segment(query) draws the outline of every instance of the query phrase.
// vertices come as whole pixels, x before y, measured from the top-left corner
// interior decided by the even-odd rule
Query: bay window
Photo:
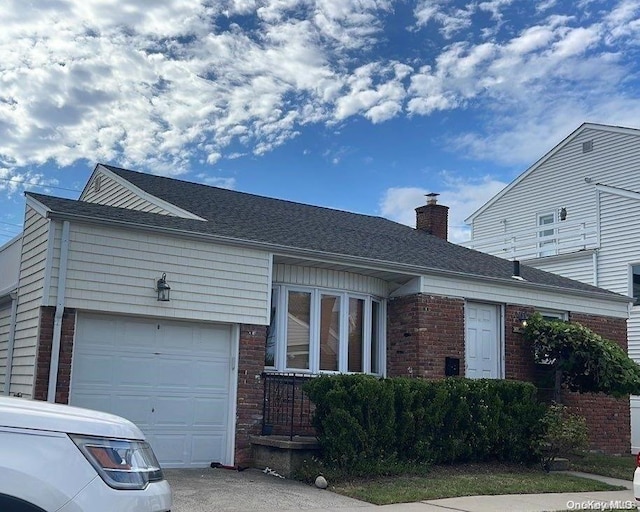
[[[267,338],[265,365],[281,371],[324,372],[344,372],[384,374],[385,326],[384,301],[369,295],[305,287],[278,285],[273,288],[271,309],[272,313]]]

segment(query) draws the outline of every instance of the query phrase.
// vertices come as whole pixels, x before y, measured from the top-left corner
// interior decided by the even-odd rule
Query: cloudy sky
[[[19,233],[24,211],[24,189],[75,199],[97,162],[280,198],[382,216],[412,225],[415,207],[424,203],[424,193],[440,192],[440,203],[450,206],[452,240],[465,240],[463,219],[585,121],[640,127],[640,0],[419,0],[415,1],[349,0],[4,0],[0,16],[0,195],[0,244]]]

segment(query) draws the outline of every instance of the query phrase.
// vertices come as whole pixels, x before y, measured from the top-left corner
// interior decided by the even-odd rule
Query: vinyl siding
[[[11,313],[12,307],[10,302],[9,302],[0,306],[0,394],[4,393],[5,378],[6,374],[7,352],[10,327]]]
[[[595,278],[593,270],[593,262],[594,256],[592,252],[586,252],[582,254],[578,253],[568,258],[544,258],[522,262],[527,265],[549,272],[561,275],[568,278],[583,282],[588,284],[595,285]]]
[[[21,238],[17,238],[9,243],[0,248],[0,269],[3,269],[0,273],[0,291],[9,289],[17,285],[19,276],[21,243]]]
[[[31,397],[34,379],[34,373],[38,334],[40,308],[42,304],[47,245],[50,225],[49,221],[27,206],[25,217],[25,228],[22,242],[15,338],[11,384],[11,393],[21,393],[27,397]]]
[[[568,221],[588,221],[595,218],[596,204],[595,182],[634,190],[638,190],[637,177],[640,167],[640,136],[587,128],[518,183],[473,220],[473,240],[501,235],[502,233],[536,228],[538,214],[554,211],[566,207]],[[593,140],[593,151],[582,154],[582,143]],[[585,176],[593,179],[591,184],[585,183]]]
[[[66,290],[66,307],[105,312],[220,322],[264,325],[268,323],[268,307],[270,292],[270,255],[265,252],[170,237],[164,235],[97,227],[86,224],[71,223]],[[154,285],[164,272],[171,291],[171,301],[158,303]],[[57,294],[58,274],[56,270],[52,273],[49,301]],[[53,264],[57,270],[59,264],[56,256]],[[57,240],[55,254],[60,253]]]
[[[563,311],[569,311],[622,318],[626,318],[628,309],[626,303],[579,296],[568,294],[564,294],[560,291],[545,291],[519,285],[524,284],[515,280],[511,287],[507,284],[476,281],[469,279],[461,280],[445,277],[424,276],[422,282],[422,293],[429,295],[436,295],[477,301],[516,305],[531,306],[536,308]]]
[[[379,297],[386,298],[389,293],[389,286],[387,282],[381,279],[348,272],[302,266],[296,266],[284,264],[274,264],[273,279],[274,283],[319,287],[331,289],[344,290],[366,294],[375,295]]]
[[[140,197],[111,178],[101,173],[96,173],[87,188],[85,193],[80,199],[84,201],[117,207],[167,215],[171,213],[145,199]],[[97,192],[95,188],[96,179],[99,179],[100,186]]]

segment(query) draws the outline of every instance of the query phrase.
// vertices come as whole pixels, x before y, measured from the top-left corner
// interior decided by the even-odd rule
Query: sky
[[[450,240],[456,242],[470,237],[463,220],[585,121],[640,128],[640,0],[432,0],[402,1],[368,0],[2,0],[0,39],[0,245],[20,233],[24,217],[25,190],[76,199],[97,162],[251,193],[389,218],[413,226],[416,207],[425,203],[425,193],[439,192],[439,203],[449,206]]]

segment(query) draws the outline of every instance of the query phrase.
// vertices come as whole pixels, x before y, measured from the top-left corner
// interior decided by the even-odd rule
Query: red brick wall
[[[505,378],[507,379],[534,382],[536,374],[536,366],[533,359],[533,354],[530,345],[525,341],[522,332],[514,332],[522,329],[522,320],[517,317],[522,313],[528,316],[533,313],[533,309],[516,306],[507,305],[505,308]]]
[[[38,400],[47,400],[54,324],[55,307],[42,307],[40,313],[40,322],[35,374],[34,390],[33,397]],[[73,346],[75,333],[76,309],[65,308],[62,319],[61,342],[60,346],[58,371],[55,400],[58,403],[69,404],[70,380]]]
[[[238,381],[236,419],[235,464],[239,466],[249,466],[251,461],[251,447],[249,439],[251,435],[260,435],[262,425],[263,403],[263,387],[261,376],[264,369],[265,353],[266,326],[248,325],[241,325],[240,332],[238,366]]]
[[[422,230],[445,240],[448,238],[448,213],[449,207],[443,205],[433,204],[427,204],[415,209],[416,213],[416,229]]]
[[[387,372],[390,377],[399,376],[410,376],[428,378],[441,378],[445,376],[445,357],[452,357],[460,359],[460,374],[464,374],[464,300],[419,294],[390,299],[388,306],[387,339]]]
[[[566,405],[572,407],[574,411],[586,418],[589,431],[589,441],[591,449],[617,454],[630,453],[631,444],[630,421],[630,407],[629,398],[618,399],[601,394],[583,394],[563,392],[561,401]],[[627,352],[627,336],[626,319],[571,313],[570,320],[579,323],[606,338],[619,344]]]

